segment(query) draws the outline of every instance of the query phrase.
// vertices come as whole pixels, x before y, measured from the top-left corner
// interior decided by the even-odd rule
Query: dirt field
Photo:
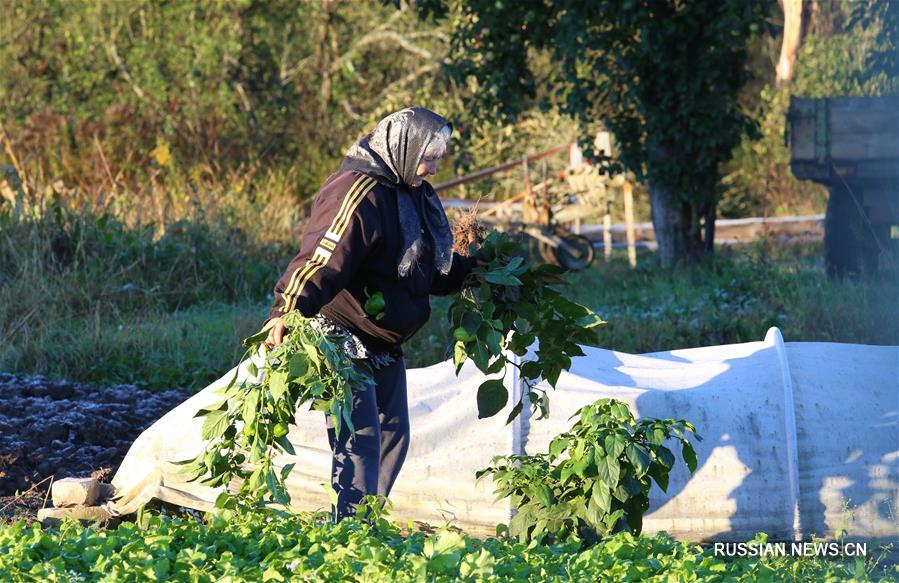
[[[75,383],[51,381],[39,376],[31,377],[0,372],[0,519],[5,522],[23,517],[32,519],[35,511],[43,505],[51,480],[69,477],[95,475],[103,481],[109,481],[135,438],[153,422],[189,396],[186,392],[172,390],[154,393],[129,385],[97,388]]]

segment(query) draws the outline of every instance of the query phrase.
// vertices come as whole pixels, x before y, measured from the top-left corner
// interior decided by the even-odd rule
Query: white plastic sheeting
[[[899,540],[899,426],[899,347],[819,343],[784,343],[778,329],[770,329],[764,341],[636,355],[586,347],[550,393],[551,418],[532,421],[527,410],[512,425],[503,424],[511,406],[491,419],[477,420],[475,392],[484,377],[468,362],[457,378],[450,361],[408,372],[412,445],[391,497],[395,517],[439,524],[449,520],[475,534],[493,533],[497,523],[510,521],[512,509],[506,501],[496,501],[489,478],[476,483],[474,471],[486,467],[495,455],[545,451],[551,437],[570,428],[573,411],[604,396],[626,401],[639,416],[683,418],[693,422],[705,440],[695,444],[700,466],[692,477],[680,459],[679,447],[672,445],[678,460],[666,494],[654,486],[643,532],[665,531],[683,540],[748,540],[761,531],[778,540],[831,535],[844,528],[852,538]],[[209,509],[219,491],[183,481],[170,461],[193,457],[203,449],[196,411],[220,398],[213,394],[237,373],[240,381],[248,377],[245,362],[156,422],[136,440],[112,481],[121,497],[111,508],[125,514],[154,498],[200,509]],[[294,507],[305,510],[326,509],[329,500],[322,486],[329,481],[331,459],[322,413],[302,412],[289,435],[297,455],[280,457],[278,464],[297,463],[287,482]],[[521,394],[515,369],[509,366],[504,379],[512,397]]]

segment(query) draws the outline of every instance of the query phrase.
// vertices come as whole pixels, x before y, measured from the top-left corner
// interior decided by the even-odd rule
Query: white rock
[[[51,488],[51,492],[53,503],[56,508],[61,508],[77,506],[93,506],[98,502],[100,495],[100,485],[97,479],[93,478],[67,478],[56,481],[54,481]]]

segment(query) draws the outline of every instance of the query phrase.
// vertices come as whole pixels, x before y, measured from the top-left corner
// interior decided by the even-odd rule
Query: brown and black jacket
[[[427,248],[408,276],[400,278],[396,269],[402,243],[395,190],[360,172],[343,170],[331,175],[320,190],[314,202],[310,221],[303,235],[300,250],[276,285],[274,302],[269,320],[297,309],[306,317],[322,314],[358,336],[371,352],[395,352],[426,323],[430,315],[429,295],[447,295],[459,291],[475,263],[474,259],[453,253],[452,269],[446,274],[441,274],[434,265],[432,250]],[[381,319],[366,313],[364,306],[368,297],[380,291],[386,301]]]

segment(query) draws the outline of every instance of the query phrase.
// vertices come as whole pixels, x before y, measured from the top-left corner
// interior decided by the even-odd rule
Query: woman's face
[[[438,164],[440,157],[432,159],[426,157],[420,162],[416,172],[416,177],[411,187],[417,187],[421,185],[424,178],[430,175],[435,175],[438,170]]]

